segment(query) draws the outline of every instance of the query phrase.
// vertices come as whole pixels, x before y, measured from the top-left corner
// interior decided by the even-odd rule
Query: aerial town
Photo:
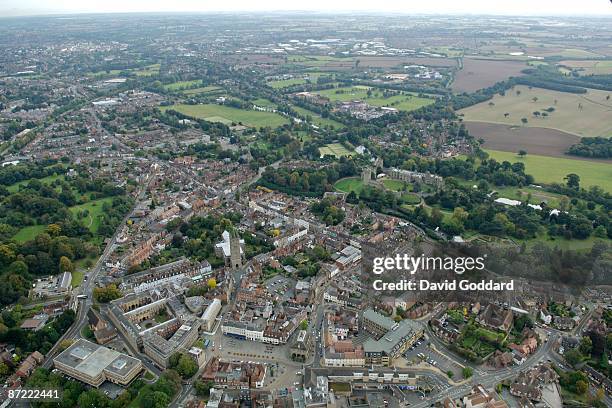
[[[612,17],[379,16],[359,15],[108,14],[100,15],[0,17],[0,353],[1,407],[398,408],[612,407]],[[373,272],[373,257],[397,254],[425,259],[483,259],[484,266],[474,279],[513,280],[512,291],[452,294],[377,288],[395,277]],[[436,278],[437,268],[422,267],[400,279]]]

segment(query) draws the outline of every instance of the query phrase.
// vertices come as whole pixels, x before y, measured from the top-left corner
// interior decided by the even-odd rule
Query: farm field
[[[433,99],[420,97],[413,94],[407,93],[396,95],[386,98],[382,96],[383,92],[378,89],[365,86],[355,86],[351,87],[346,87],[323,90],[316,93],[329,98],[331,102],[342,101],[362,100],[371,105],[380,107],[385,106],[393,107],[399,110],[406,111],[412,111],[428,105],[434,103]],[[367,93],[370,88],[373,91],[369,98]]]
[[[579,142],[581,137],[554,129],[505,125],[483,122],[464,122],[471,135],[478,139],[482,138],[485,142],[483,146],[487,149],[516,153],[520,150],[524,150],[531,154],[580,160],[581,157],[565,155],[565,153],[571,145]]]
[[[611,92],[589,89],[586,94],[575,94],[535,88],[530,89],[526,86],[518,86],[506,92],[504,96],[496,95],[490,100],[458,111],[464,116],[464,120],[530,127],[535,127],[555,129],[581,136],[612,136],[612,123],[609,119],[612,108],[612,100],[605,100]],[[541,113],[550,108],[555,109],[545,117],[535,117],[532,113],[537,111]],[[520,120],[525,117],[528,121],[524,126]]]
[[[220,122],[229,125],[233,123],[240,123],[250,127],[277,127],[288,123],[288,119],[276,113],[237,109],[232,107],[213,104],[195,105],[188,105],[180,104],[167,107],[163,109],[172,109],[189,116],[213,122]]]
[[[612,192],[612,164],[604,162],[599,162],[533,155],[528,154],[525,158],[521,158],[515,153],[490,150],[487,150],[490,156],[498,161],[520,162],[525,163],[526,173],[532,175],[535,179],[536,184],[543,183],[564,183],[563,178],[570,173],[574,173],[580,176],[580,183],[582,187],[599,186],[606,191]]]
[[[101,220],[103,213],[103,205],[105,202],[110,204],[112,202],[112,198],[108,197],[88,202],[88,203],[70,207],[70,210],[76,218],[81,211],[87,210],[87,216],[82,219],[83,222],[86,227],[89,228],[92,233],[97,233]]]
[[[34,225],[32,226],[28,226],[21,229],[13,236],[14,240],[19,243],[23,243],[31,240],[35,238],[39,234],[45,231],[45,229],[48,227],[44,225]]]
[[[333,128],[341,128],[345,126],[341,123],[330,119],[321,117],[320,115],[315,112],[302,108],[298,106],[292,105],[292,109],[296,111],[299,114],[305,117],[309,115],[312,119],[312,123],[318,126],[323,127],[331,126]]]
[[[193,87],[198,86],[203,83],[202,82],[201,80],[193,80],[189,81],[181,81],[168,84],[164,85],[164,89],[172,91],[185,90]]]
[[[304,84],[308,82],[306,79],[302,78],[290,78],[292,79],[279,80],[271,81],[267,83],[267,85],[275,89],[280,89],[296,85],[300,85]]]
[[[612,60],[599,61],[595,60],[586,60],[582,61],[578,60],[559,61],[559,65],[566,66],[577,70],[580,75],[607,75],[612,74]]]
[[[344,156],[350,156],[353,152],[352,150],[348,150],[345,146],[339,143],[330,143],[318,149],[322,158],[327,155],[331,155],[337,158]]]
[[[463,68],[457,72],[451,87],[456,92],[471,92],[493,85],[497,82],[504,80],[512,76],[516,76],[520,75],[520,71],[526,68],[526,63],[519,61],[485,60],[480,59],[463,58]]]
[[[262,107],[272,108],[276,108],[276,104],[269,100],[264,98],[258,98],[254,100],[251,102],[255,105]]]

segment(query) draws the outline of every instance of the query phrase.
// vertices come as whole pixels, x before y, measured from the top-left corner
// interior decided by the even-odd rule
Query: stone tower
[[[231,269],[238,269],[242,267],[242,257],[241,248],[240,237],[238,233],[234,228],[230,233],[230,261]]]

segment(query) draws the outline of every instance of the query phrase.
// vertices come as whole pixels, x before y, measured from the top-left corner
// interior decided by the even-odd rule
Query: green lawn
[[[551,183],[555,182],[562,183],[564,182],[563,178],[570,173],[574,173],[580,176],[580,182],[582,187],[599,186],[606,191],[612,192],[612,166],[610,163],[568,159],[533,155],[528,155],[521,159],[516,153],[487,150],[490,156],[499,161],[520,162],[525,163],[526,173],[533,175],[536,183]]]
[[[70,207],[70,210],[75,217],[78,217],[78,213],[82,211],[87,210],[88,214],[83,220],[84,225],[89,228],[92,233],[97,233],[103,213],[102,205],[106,202],[110,204],[112,202],[112,198],[108,197],[88,202],[88,203]]]
[[[26,185],[31,181],[36,179],[27,179],[29,180],[24,180],[11,185],[7,187],[7,190],[12,193],[18,191],[20,186],[25,185]],[[44,184],[50,185],[48,184],[50,184],[56,180],[64,176],[63,174],[59,175],[54,174],[37,180]]]
[[[82,270],[76,270],[71,273],[72,277],[71,284],[74,288],[80,286],[84,278],[84,271]]]
[[[192,80],[190,81],[181,81],[172,83],[165,85],[164,84],[164,89],[172,91],[184,90],[198,86],[202,83],[202,80]]]
[[[331,119],[321,117],[320,115],[315,112],[293,105],[292,108],[294,110],[300,115],[306,117],[310,116],[313,123],[318,126],[322,127],[326,127],[330,126],[333,128],[341,128],[345,126],[338,122]]]
[[[23,243],[32,240],[39,234],[45,231],[47,227],[46,225],[35,225],[31,226],[28,226],[21,229],[12,238],[19,243]]]
[[[322,158],[327,155],[335,156],[337,158],[344,156],[348,156],[352,154],[352,150],[348,150],[345,146],[339,143],[330,143],[318,149]]]
[[[334,184],[334,188],[339,191],[347,193],[353,191],[358,194],[362,191],[363,187],[363,183],[360,178],[356,177],[351,177],[345,178],[339,180]]]
[[[410,189],[410,183],[405,182],[401,180],[389,179],[383,179],[382,182],[386,189],[393,191],[403,191],[405,186],[406,186],[408,192]]]
[[[269,100],[264,98],[258,98],[252,101],[253,103],[254,104],[261,107],[274,108],[272,109],[276,108],[276,104]]]
[[[227,124],[236,123],[241,123],[246,126],[253,127],[277,127],[288,123],[288,119],[276,113],[256,111],[257,110],[246,110],[215,104],[189,105],[180,104],[161,108],[164,110],[171,109],[192,117],[206,120],[212,122],[219,122]]]
[[[381,107],[383,106],[392,107],[402,111],[411,111],[434,103],[433,99],[420,97],[414,94],[405,92],[402,94],[384,98],[382,90],[376,88],[360,86],[336,88],[319,91],[317,93],[328,98],[333,102],[342,101],[362,100],[373,106]],[[371,97],[366,93],[371,90]]]

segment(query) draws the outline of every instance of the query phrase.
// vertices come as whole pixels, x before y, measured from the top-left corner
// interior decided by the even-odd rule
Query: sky
[[[589,15],[612,16],[612,0],[432,0],[248,0],[0,0],[0,16],[9,16],[47,14],[137,12],[204,12],[227,11],[305,11],[384,12],[415,14],[485,14],[508,15]]]

